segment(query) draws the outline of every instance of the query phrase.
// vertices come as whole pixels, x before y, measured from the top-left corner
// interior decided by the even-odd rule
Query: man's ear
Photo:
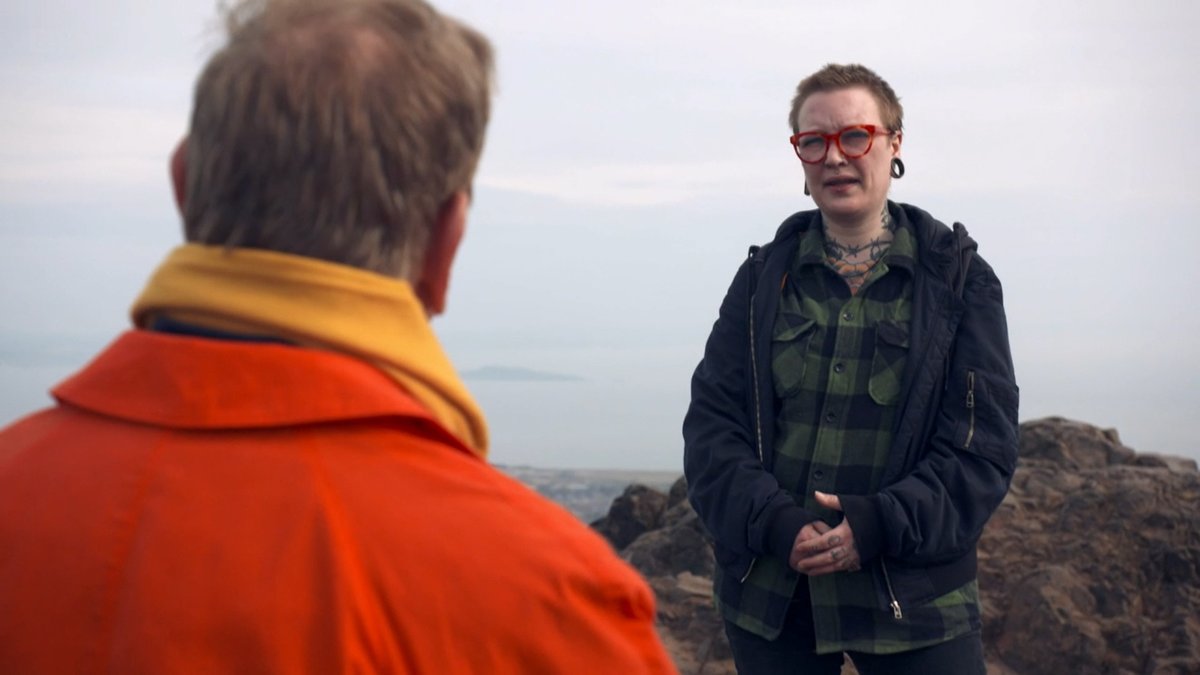
[[[188,139],[186,135],[178,144],[172,154],[169,163],[169,171],[176,204],[181,216],[184,212],[186,200],[187,160],[187,149]]]
[[[452,264],[465,231],[467,213],[470,199],[466,191],[457,191],[450,196],[440,208],[432,230],[421,273],[415,284],[416,292],[429,316],[439,315],[444,311]]]

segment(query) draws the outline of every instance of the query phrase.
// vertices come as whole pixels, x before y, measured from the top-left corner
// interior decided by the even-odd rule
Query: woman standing
[[[712,536],[717,559],[716,596],[740,673],[839,673],[846,652],[861,673],[984,673],[975,547],[985,523],[1004,497],[1016,464],[1018,400],[999,281],[961,225],[951,229],[916,207],[888,201],[891,180],[902,177],[902,108],[891,86],[863,65],[830,65],[801,81],[790,110],[791,142],[818,210],[798,212],[784,221],[772,242],[752,252],[733,280],[692,381],[692,401],[684,422],[685,464],[690,499]]]

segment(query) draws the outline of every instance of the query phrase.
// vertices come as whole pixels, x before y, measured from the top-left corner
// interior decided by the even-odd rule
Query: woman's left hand
[[[795,566],[798,571],[813,577],[837,572],[856,571],[861,568],[861,562],[851,528],[848,520],[844,519],[840,524],[818,537],[804,542],[797,547],[801,557]],[[842,510],[839,497],[818,491],[814,493],[816,501],[823,507],[838,511]]]

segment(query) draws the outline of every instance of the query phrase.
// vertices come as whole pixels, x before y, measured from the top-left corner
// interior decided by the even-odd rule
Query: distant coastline
[[[547,498],[561,505],[585,522],[590,523],[604,516],[615,498],[622,494],[631,484],[641,484],[666,492],[681,475],[681,471],[629,470],[613,469],[563,469],[497,465],[498,469],[518,480]]]

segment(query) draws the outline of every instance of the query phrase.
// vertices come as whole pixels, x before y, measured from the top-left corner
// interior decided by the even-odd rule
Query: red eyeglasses
[[[869,152],[877,135],[892,135],[892,131],[880,128],[875,125],[852,125],[833,133],[827,134],[815,131],[793,134],[789,139],[798,158],[804,163],[813,164],[821,162],[826,158],[831,142],[835,142],[842,155],[848,159],[861,157]]]

